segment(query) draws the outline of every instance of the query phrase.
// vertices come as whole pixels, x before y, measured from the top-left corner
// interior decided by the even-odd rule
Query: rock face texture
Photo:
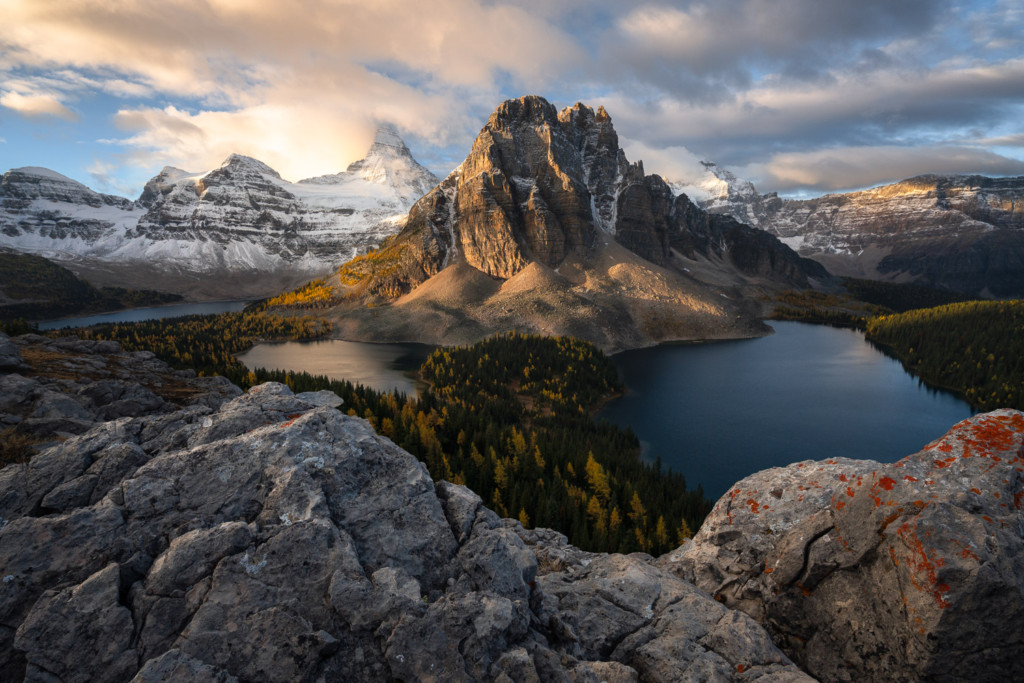
[[[967,419],[918,453],[893,464],[847,460],[810,461],[757,473],[737,483],[719,502],[692,542],[661,559],[661,564],[765,625],[776,643],[806,671],[823,680],[1021,680],[1024,673],[1024,412],[1001,410]]]
[[[658,175],[645,175],[642,163],[627,161],[607,111],[578,104],[559,111],[541,97],[523,97],[500,104],[479,134],[463,164],[412,207],[402,232],[376,251],[345,264],[335,281],[337,310],[328,314],[344,338],[374,341],[418,341],[428,343],[469,343],[499,331],[573,335],[613,351],[671,340],[749,337],[768,332],[758,319],[759,305],[753,301],[769,289],[802,287],[831,278],[821,265],[799,256],[775,238],[726,217],[709,215],[673,191]]]
[[[760,195],[749,182],[741,181],[727,171],[709,166],[722,183],[715,196],[700,202],[709,212],[725,214],[771,233],[803,255],[818,260],[838,275],[903,280],[974,294],[1009,297],[1024,296],[1024,177],[1006,178],[924,175],[862,192],[831,194],[808,200],[781,199],[773,193]]]
[[[595,556],[570,547],[562,535],[497,518],[468,488],[431,480],[423,464],[372,431],[367,422],[341,414],[328,392],[294,395],[283,385],[265,384],[218,406],[195,405],[172,413],[115,419],[42,452],[28,463],[0,468],[0,672],[2,680],[357,680],[532,681],[807,680],[748,615],[730,610],[644,556]]]
[[[12,339],[0,332],[0,429],[13,427],[20,432],[42,440],[64,438],[87,431],[95,425],[118,418],[172,412],[182,405],[197,402],[212,406],[240,394],[239,389],[221,377],[196,377],[194,371],[175,371],[147,351],[124,353],[117,342],[82,340],[72,337],[53,339],[37,335],[23,335]]]
[[[204,174],[168,167],[147,183],[138,201],[95,193],[79,183],[46,169],[25,168],[8,171],[0,182],[0,241],[7,246],[52,258],[103,284],[139,286],[191,293],[190,287],[206,287],[208,295],[239,296],[237,291],[211,289],[218,276],[230,275],[261,295],[277,294],[288,280],[302,281],[326,272],[398,231],[400,222],[414,202],[436,184],[437,178],[417,163],[393,127],[382,126],[366,158],[351,164],[346,172],[289,183],[264,163],[241,155],[230,155],[220,167]],[[207,279],[204,286],[193,281]]]
[[[735,222],[721,223],[709,219],[684,196],[677,198],[660,176],[645,175],[642,163],[629,163],[620,147],[609,115],[601,106],[596,111],[580,103],[559,112],[543,98],[530,96],[504,102],[490,117],[461,166],[413,207],[403,231],[389,249],[396,266],[377,273],[371,289],[391,298],[412,289],[458,259],[492,277],[508,280],[534,261],[555,269],[572,253],[586,253],[600,243],[614,240],[645,260],[662,266],[671,263],[671,247],[678,243],[687,255],[728,257],[734,249],[758,233]],[[807,285],[807,277],[828,277],[822,268],[802,260],[776,240],[759,239],[753,249],[770,253],[753,265],[748,258],[730,259],[741,272],[774,277],[798,285]],[[702,237],[693,240],[694,228]]]

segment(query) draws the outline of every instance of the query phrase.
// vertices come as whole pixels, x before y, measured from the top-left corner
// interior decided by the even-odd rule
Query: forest
[[[565,533],[572,543],[587,550],[662,553],[678,546],[697,529],[712,507],[700,488],[687,490],[685,477],[641,460],[639,441],[631,431],[592,419],[601,403],[623,390],[613,364],[595,345],[573,339],[508,333],[469,346],[437,349],[421,367],[420,375],[430,386],[418,397],[379,392],[348,382],[302,373],[245,368],[233,357],[261,340],[310,340],[330,333],[329,322],[310,316],[282,317],[255,308],[244,312],[96,326],[74,330],[79,337],[118,340],[126,350],[149,350],[175,367],[191,367],[203,374],[220,374],[244,388],[267,381],[280,381],[296,391],[330,389],[344,398],[343,410],[368,420],[376,430],[425,462],[433,477],[467,485],[499,514],[519,519],[526,526],[550,527]]]
[[[1024,409],[1024,300],[1009,301],[971,301],[877,317],[867,322],[866,338],[884,348],[900,360],[906,369],[930,384],[958,392],[975,408],[982,410],[1005,408]]]
[[[183,299],[180,295],[148,290],[133,290],[117,287],[97,288],[74,275],[71,271],[40,256],[0,250],[0,301],[7,300],[7,304],[0,306],[0,320],[42,320],[70,315],[75,315],[173,303]]]

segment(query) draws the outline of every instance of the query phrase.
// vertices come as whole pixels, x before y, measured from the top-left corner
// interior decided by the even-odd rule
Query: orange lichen
[[[840,482],[847,482],[848,478],[846,474],[845,473],[841,473],[839,477]]]
[[[878,483],[881,487],[887,491],[891,491],[896,482],[896,481],[887,476],[881,478]]]
[[[972,487],[970,490],[974,493],[978,495],[981,495],[981,490],[975,487]]]
[[[917,478],[910,475],[905,475],[903,480],[910,482],[914,482],[918,481]]]
[[[846,491],[846,493],[849,497],[853,497],[856,495],[855,494],[854,490],[850,487],[848,487]]]

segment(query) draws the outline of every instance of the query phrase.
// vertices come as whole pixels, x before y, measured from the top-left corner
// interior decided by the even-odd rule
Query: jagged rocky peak
[[[408,206],[428,192],[438,183],[438,178],[431,172],[416,161],[395,126],[389,123],[382,123],[378,126],[372,145],[364,158],[351,163],[344,172],[300,180],[300,184],[333,185],[363,181],[390,188],[397,203]]]
[[[409,151],[396,126],[392,123],[380,123],[375,134],[374,141],[367,156],[393,154],[409,155]]]
[[[742,272],[782,277],[793,284],[806,284],[806,275],[795,254],[773,240],[765,242],[722,221],[711,220],[685,197],[677,197],[658,175],[645,175],[642,163],[630,163],[621,149],[608,111],[578,103],[559,112],[542,97],[528,96],[503,102],[490,116],[461,166],[413,207],[405,227],[385,258],[398,263],[370,285],[370,292],[392,298],[411,290],[458,259],[498,280],[512,278],[534,261],[555,269],[572,253],[587,258],[612,239],[644,259],[661,266],[669,264],[673,247],[691,258],[698,252],[720,258],[741,257],[736,265]]]

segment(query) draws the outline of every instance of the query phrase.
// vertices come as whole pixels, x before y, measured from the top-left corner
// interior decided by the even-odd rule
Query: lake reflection
[[[685,475],[689,486],[701,485],[713,501],[740,479],[758,470],[804,460],[844,457],[892,462],[915,452],[972,413],[970,406],[953,394],[932,390],[904,371],[898,362],[871,346],[860,332],[792,322],[771,322],[777,334],[758,339],[700,344],[668,345],[620,353],[613,357],[627,386],[628,394],[609,403],[597,416],[633,429],[642,441],[646,459],[661,457],[663,464]]]
[[[376,344],[335,340],[327,341],[271,343],[259,344],[237,358],[248,368],[260,367],[305,372],[316,375],[326,375],[333,379],[346,380],[381,391],[398,391],[413,396],[424,385],[412,376],[436,347],[423,344]]]
[[[51,330],[69,327],[81,327],[105,323],[134,322],[153,319],[160,319],[241,311],[248,301],[221,301],[219,302],[198,302],[129,309],[101,314],[56,320],[39,323],[39,330]]]

